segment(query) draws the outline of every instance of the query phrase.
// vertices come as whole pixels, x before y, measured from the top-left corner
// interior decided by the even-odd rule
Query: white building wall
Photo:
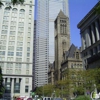
[[[0,7],[0,41],[0,66],[2,67],[2,71],[4,76],[4,81],[6,77],[7,79],[12,78],[21,79],[21,82],[20,93],[14,93],[14,91],[12,91],[11,96],[12,98],[15,94],[22,95],[29,95],[30,91],[31,89],[32,91],[32,72],[33,48],[33,41],[34,17],[34,0],[26,0],[24,4],[22,5],[18,5],[12,6],[11,4],[11,9],[6,11],[5,10],[5,9],[7,6],[4,0],[3,4],[4,2],[4,7],[3,5],[1,9]],[[25,86],[28,86],[28,92],[25,93]],[[17,9],[17,11],[14,11],[13,13],[13,8]],[[25,80],[29,80],[28,83],[26,82],[25,81]],[[25,11],[20,12],[21,9]],[[7,4],[10,3],[9,1]],[[2,31],[5,30],[5,32]],[[11,32],[12,30],[12,34]],[[9,55],[8,53],[9,51]]]

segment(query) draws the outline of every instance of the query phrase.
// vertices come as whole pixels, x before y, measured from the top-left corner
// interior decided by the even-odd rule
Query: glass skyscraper
[[[61,9],[68,18],[69,16],[68,2],[68,0],[49,0],[49,61],[52,63],[54,60],[54,22],[57,16]]]
[[[34,51],[35,57],[33,61],[34,80],[34,87],[38,87],[48,83],[48,66],[49,50],[49,33],[48,35],[49,31],[49,23],[48,25],[49,21],[49,1],[47,0],[36,0],[37,5],[36,7],[36,11],[35,9],[36,13],[35,12],[36,16],[36,30],[35,45],[36,45]]]
[[[68,5],[68,0],[36,0],[36,5],[37,5],[35,9],[36,19],[36,26],[35,24],[36,29],[35,34],[36,32],[35,42],[34,44],[36,45],[34,49],[34,53],[33,66],[33,74],[34,78],[33,83],[34,81],[34,87],[38,87],[48,83],[48,69],[49,61],[52,62],[54,61],[54,20],[55,20],[57,16],[61,9],[64,13],[64,14],[68,16],[69,18]]]

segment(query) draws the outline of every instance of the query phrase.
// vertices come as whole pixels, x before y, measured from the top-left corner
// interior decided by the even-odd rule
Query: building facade
[[[54,63],[50,63],[49,65],[48,74],[48,83],[54,85]]]
[[[42,86],[46,84],[48,84],[48,66],[49,62],[48,64],[49,60],[49,23],[48,25],[49,21],[49,0],[36,0],[37,4],[36,11],[35,15],[36,13],[36,39],[35,37],[36,41],[35,39],[36,43],[35,43],[36,45],[35,50],[34,54],[35,52],[35,57],[33,62],[35,63],[33,64],[34,70],[34,88],[37,87]]]
[[[60,11],[54,23],[55,25],[55,81],[61,80],[60,79],[60,73],[61,63],[63,59],[63,54],[66,50],[67,52],[70,46],[70,40],[69,25],[69,18],[67,16],[66,17],[62,11]]]
[[[98,6],[100,2],[98,2],[90,11],[83,19],[79,22],[78,27],[80,30],[81,39],[82,47],[82,52],[83,64],[85,69],[100,67],[100,58],[99,60],[100,56],[100,14],[96,14],[95,8],[98,7]]]
[[[61,74],[61,80],[65,80],[69,81],[69,84],[65,84],[67,85],[67,88],[69,92],[68,94],[70,94],[67,96],[71,98],[74,97],[74,94],[73,94],[75,90],[74,91],[74,87],[77,87],[81,84],[83,84],[83,80],[82,77],[79,81],[78,79],[79,75],[82,75],[80,74],[83,70],[83,64],[81,56],[81,48],[79,49],[73,44],[72,44],[69,49],[69,50],[64,53],[63,56],[63,60],[61,64],[61,70],[60,68]],[[75,84],[74,85],[72,89],[71,87],[73,84],[72,83],[73,83]]]
[[[53,63],[54,59],[54,54],[55,56],[54,51],[54,22],[57,16],[60,11],[61,10],[62,10],[64,14],[68,17],[69,17],[69,12],[68,5],[69,7],[68,2],[68,0],[49,0],[49,62],[52,63]]]
[[[4,96],[5,100],[7,97],[7,100],[11,100],[16,96],[29,96],[32,89],[32,72],[33,54],[33,32],[34,20],[33,22],[34,16],[34,0],[26,0],[23,5],[18,4],[13,6],[8,0],[8,2],[4,0],[3,2],[4,6],[3,5],[1,9],[0,7],[0,17],[1,15],[0,24],[0,65],[2,69],[3,74],[4,82],[6,88]],[[10,5],[11,8],[7,7]]]

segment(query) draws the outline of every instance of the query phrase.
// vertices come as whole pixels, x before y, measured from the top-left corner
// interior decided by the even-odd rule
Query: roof
[[[60,12],[58,14],[59,17],[66,18],[66,15],[64,14],[62,10],[60,10]]]
[[[57,17],[66,18],[68,17],[62,12],[64,11],[60,10],[60,13],[59,11],[58,15],[55,20],[56,22]]]
[[[77,47],[73,44],[72,44],[69,49],[70,50],[66,51],[65,55],[66,53],[66,57],[69,57],[74,58],[74,52],[76,51]]]

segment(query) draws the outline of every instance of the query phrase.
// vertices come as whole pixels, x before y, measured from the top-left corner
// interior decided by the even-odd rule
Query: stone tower
[[[70,39],[69,24],[69,18],[67,16],[66,17],[62,11],[60,11],[54,23],[55,25],[55,81],[60,80],[60,71],[61,65],[63,58],[63,54],[64,52],[69,50],[70,44]]]

